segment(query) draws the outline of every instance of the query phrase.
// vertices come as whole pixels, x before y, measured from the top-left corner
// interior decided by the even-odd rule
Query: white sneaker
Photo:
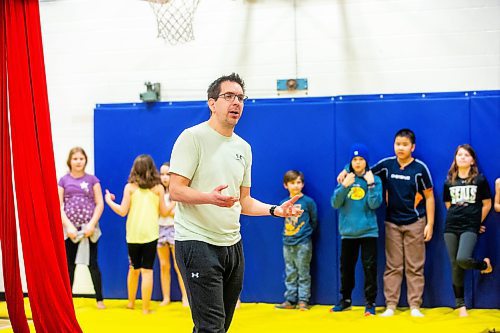
[[[412,308],[414,309],[411,309],[411,313],[410,313],[412,317],[424,317],[424,314],[421,313],[420,309],[416,308]]]
[[[386,309],[382,314],[379,315],[382,317],[390,317],[394,315],[394,310],[392,309],[388,309],[390,308]]]

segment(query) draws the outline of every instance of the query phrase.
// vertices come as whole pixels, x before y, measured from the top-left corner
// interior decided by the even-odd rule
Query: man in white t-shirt
[[[175,218],[176,259],[185,283],[194,324],[194,332],[210,332],[217,333],[226,332],[229,328],[237,301],[242,288],[244,265],[244,261],[239,222],[240,214],[256,216],[269,215],[283,217],[298,216],[302,213],[293,206],[298,197],[294,197],[280,206],[266,204],[250,197],[252,154],[250,144],[233,132],[242,114],[245,100],[243,80],[236,73],[227,76],[223,76],[214,81],[208,88],[208,104],[210,111],[209,120],[183,131],[174,145],[171,158],[171,173],[170,190],[171,199],[178,202],[178,209]]]

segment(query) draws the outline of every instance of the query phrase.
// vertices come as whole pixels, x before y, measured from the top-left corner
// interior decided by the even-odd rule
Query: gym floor
[[[275,333],[296,332],[383,332],[428,333],[432,332],[477,333],[499,332],[500,326],[500,310],[484,309],[475,309],[469,310],[469,318],[458,318],[457,313],[450,308],[443,308],[423,309],[424,318],[412,318],[407,309],[398,310],[395,316],[390,318],[377,317],[363,317],[363,307],[355,307],[351,310],[343,313],[329,313],[330,306],[320,305],[312,307],[309,311],[287,310],[275,310],[273,304],[256,303],[243,303],[240,309],[236,310],[230,333],[271,332]],[[94,299],[76,298],[74,304],[79,323],[84,332],[168,332],[191,332],[193,326],[188,308],[182,307],[181,302],[174,302],[167,306],[160,307],[158,302],[153,302],[153,314],[143,315],[140,308],[142,303],[137,301],[135,310],[125,309],[127,300],[105,300],[107,310],[97,310]],[[3,301],[0,305],[0,318],[7,318],[7,306]],[[0,329],[3,332],[14,332],[8,326],[2,325]],[[28,304],[26,299],[27,316],[30,316]],[[383,308],[379,307],[376,313],[381,313]],[[35,327],[30,323],[33,333]]]

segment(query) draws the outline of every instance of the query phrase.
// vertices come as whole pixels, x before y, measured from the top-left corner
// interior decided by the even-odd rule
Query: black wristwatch
[[[271,216],[277,217],[279,216],[275,215],[275,210],[277,207],[277,205],[274,205],[270,207],[269,212]]]
[[[369,188],[371,188],[375,187],[375,183],[373,182],[374,183],[367,184],[368,189]]]

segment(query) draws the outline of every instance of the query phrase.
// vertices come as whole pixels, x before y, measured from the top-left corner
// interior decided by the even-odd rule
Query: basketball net
[[[194,15],[199,2],[199,0],[147,0],[150,4],[155,14],[157,20],[158,34],[157,38],[161,38],[173,45],[185,43],[194,40],[193,23]]]

